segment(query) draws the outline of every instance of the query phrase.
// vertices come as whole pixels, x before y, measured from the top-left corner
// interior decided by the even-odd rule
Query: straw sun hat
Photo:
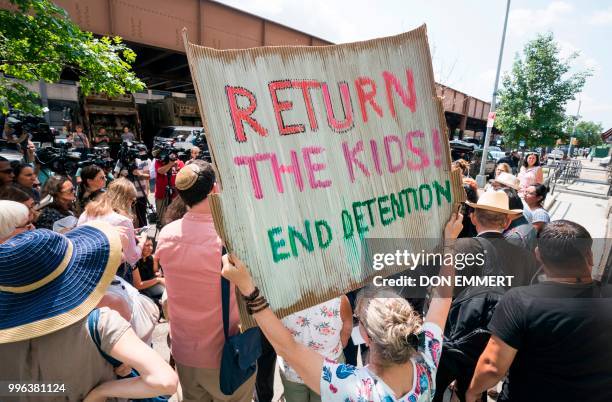
[[[0,245],[0,343],[16,342],[41,336],[60,330],[86,317],[98,304],[112,280],[121,261],[121,243],[119,235],[110,224],[102,222],[93,222],[87,225],[79,227],[63,235],[44,229],[25,232],[12,238]]]
[[[522,209],[509,210],[509,200],[507,194],[502,191],[486,191],[480,195],[477,203],[474,203],[467,201],[466,204],[471,207],[476,209],[480,209],[511,215],[517,215],[523,213]]]

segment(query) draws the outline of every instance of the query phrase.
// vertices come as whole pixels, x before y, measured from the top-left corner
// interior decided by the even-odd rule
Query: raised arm
[[[429,308],[425,318],[425,322],[431,322],[437,325],[444,331],[445,325],[452,300],[453,288],[452,282],[454,279],[454,267],[450,265],[443,265],[438,275],[452,278],[450,286],[442,284],[433,289]],[[458,213],[453,213],[446,225],[444,231],[444,248],[443,253],[452,253],[454,243],[462,229],[462,225],[463,215]],[[446,262],[446,257],[442,259]]]
[[[303,380],[306,385],[320,395],[320,381],[324,357],[316,352],[297,342],[271,309],[269,307],[253,315],[260,328],[275,350],[277,354],[284,358]],[[253,293],[255,289],[252,279],[244,264],[236,257],[232,255],[231,262],[227,255],[224,254],[222,275],[236,285],[242,295],[247,296]]]

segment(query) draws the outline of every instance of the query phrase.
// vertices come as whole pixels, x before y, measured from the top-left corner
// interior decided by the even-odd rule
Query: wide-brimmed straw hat
[[[502,172],[493,179],[493,181],[508,187],[518,190],[521,188],[520,184],[520,180],[515,176],[509,173],[506,172]]]
[[[44,229],[25,232],[12,238],[0,245],[0,343],[16,342],[41,336],[60,330],[86,317],[98,304],[112,280],[121,261],[121,243],[119,235],[110,224],[102,222],[93,222],[77,228],[63,235]]]
[[[515,215],[523,213],[523,209],[519,209],[509,210],[509,199],[506,193],[502,191],[486,191],[481,194],[479,198],[477,203],[474,203],[467,201],[466,204],[471,207],[477,209],[482,209],[505,214],[510,215]]]

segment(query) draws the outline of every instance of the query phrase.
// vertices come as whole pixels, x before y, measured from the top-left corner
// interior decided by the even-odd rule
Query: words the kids
[[[376,124],[365,125],[377,119],[396,120],[399,114],[411,116],[418,112],[419,105],[413,70],[407,67],[405,75],[399,76],[389,71],[381,71],[378,82],[384,82],[384,88],[377,87],[376,81],[369,76],[359,76],[349,82],[343,81],[332,84],[311,79],[287,79],[268,82],[266,93],[256,93],[251,89],[240,86],[225,85],[225,93],[235,141],[244,144],[254,141],[265,141],[272,136],[307,135],[325,130],[319,144],[278,151],[257,152],[233,155],[233,162],[237,169],[249,175],[255,202],[264,202],[273,187],[280,196],[286,192],[329,189],[336,179],[348,183],[429,168],[438,169],[442,163],[442,138],[438,128],[432,128],[429,133],[416,128],[406,132],[370,132]],[[297,225],[275,226],[266,231],[274,263],[297,256],[303,251],[310,252],[327,248],[335,237],[347,240],[354,236],[363,237],[368,230],[379,225],[387,226],[418,211],[427,211],[432,207],[451,202],[450,181],[433,181],[386,194],[372,194],[371,198],[353,201],[344,209],[337,211],[338,221],[333,222],[320,218],[305,219]],[[330,163],[344,165],[346,177],[334,177],[326,170]],[[261,109],[269,111],[259,116],[270,116],[270,109],[275,119],[256,116]],[[325,135],[342,136],[339,141],[326,140]],[[287,117],[297,107],[306,112]],[[330,86],[337,88],[339,96],[331,96]],[[262,185],[263,181],[273,183],[271,187]],[[367,135],[350,135],[354,132]],[[340,102],[334,105],[333,98]]]
[[[331,132],[339,134],[361,129],[370,119],[396,119],[400,107],[411,113],[417,113],[418,101],[415,89],[413,71],[408,68],[405,72],[405,82],[389,70],[381,73],[385,88],[380,90],[372,78],[360,75],[350,84],[345,81],[337,83],[340,105],[333,105],[328,83],[314,80],[298,79],[272,81],[268,85],[268,96],[258,96],[248,88],[226,85],[225,89],[235,141],[242,143],[249,141],[249,136],[267,137],[274,135],[286,136],[319,131],[321,124],[326,124]],[[329,150],[324,145],[312,146],[286,150],[284,156],[273,152],[266,152],[234,156],[234,164],[247,170],[251,180],[254,198],[260,200],[265,198],[261,182],[263,174],[272,174],[276,190],[280,195],[286,191],[282,175],[292,176],[295,188],[302,192],[306,186],[313,190],[333,186],[333,178],[325,175],[328,158],[326,154],[331,152],[344,162],[348,178],[352,184],[360,177],[369,177],[373,175],[394,174],[403,170],[420,170],[432,166],[439,167],[441,163],[441,140],[438,128],[429,133],[418,130],[401,133],[381,133],[370,140],[354,139],[349,135],[345,135],[340,149]],[[289,96],[303,103],[306,112],[305,121],[288,123],[283,113],[294,109],[294,101],[282,100]],[[259,107],[272,108],[276,124],[270,128],[253,116]],[[317,116],[312,94],[320,90],[325,112],[324,116]],[[427,150],[419,145],[428,135],[433,139],[433,155],[428,155]],[[353,107],[354,103],[358,105],[359,117]]]

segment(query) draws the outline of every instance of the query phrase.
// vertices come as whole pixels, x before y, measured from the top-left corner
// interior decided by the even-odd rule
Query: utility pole
[[[579,100],[579,102],[578,109],[576,114],[571,137],[570,138],[570,143],[568,149],[568,157],[570,158],[572,157],[573,149],[573,143],[575,139],[576,128],[580,115],[579,116],[581,105],[581,100]]]
[[[484,188],[486,182],[485,169],[493,124],[494,116],[496,108],[496,98],[503,54],[508,18],[511,0],[507,0],[507,4],[500,48],[495,81],[491,104],[490,113],[492,119],[489,117],[488,119],[482,156],[479,173],[476,178],[477,183],[480,188]]]

